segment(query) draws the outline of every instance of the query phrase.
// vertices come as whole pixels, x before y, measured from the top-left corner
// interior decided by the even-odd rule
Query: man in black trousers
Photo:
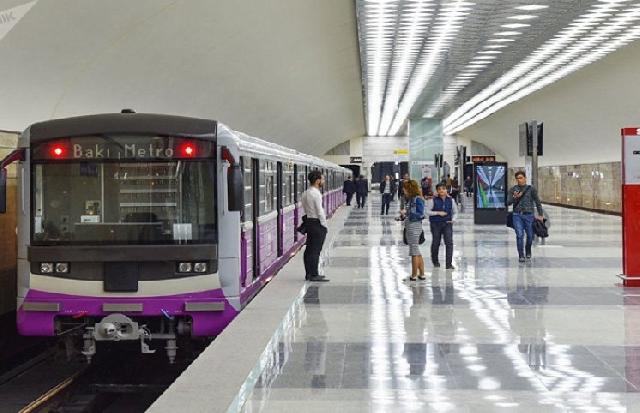
[[[358,208],[364,208],[366,200],[368,193],[368,182],[361,174],[355,184],[356,188],[356,199]]]
[[[343,190],[342,192],[346,194],[346,206],[350,206],[353,196],[353,195],[356,191],[355,183],[353,181],[351,176],[349,176],[347,180],[343,182]]]
[[[389,175],[386,175],[384,180],[380,184],[380,192],[382,195],[382,202],[381,215],[388,215],[389,207],[394,195],[396,191],[396,185]]]
[[[306,275],[305,278],[307,281],[320,282],[326,282],[330,280],[319,274],[319,260],[322,249],[327,233],[327,222],[325,212],[323,207],[321,189],[324,184],[324,178],[319,170],[314,170],[308,174],[309,187],[302,195],[301,200],[305,213],[303,220],[307,236],[306,243],[306,247],[303,255]]]
[[[440,267],[440,263],[438,257],[442,237],[444,237],[446,256],[446,269],[450,270],[454,269],[452,262],[453,252],[453,222],[455,221],[458,211],[456,202],[448,195],[445,183],[439,183],[436,187],[437,195],[431,199],[427,200],[426,213],[429,217],[431,233],[432,233],[431,253],[431,257],[434,267]]]

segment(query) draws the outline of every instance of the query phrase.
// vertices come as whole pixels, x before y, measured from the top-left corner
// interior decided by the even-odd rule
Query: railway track
[[[19,413],[42,413],[137,412],[146,410],[155,400],[197,356],[206,346],[201,345],[179,358],[171,366],[163,353],[142,355],[132,349],[124,350],[122,345],[100,350],[91,365],[79,364],[65,376],[39,394],[29,403],[20,409]],[[37,365],[32,368],[38,369]]]

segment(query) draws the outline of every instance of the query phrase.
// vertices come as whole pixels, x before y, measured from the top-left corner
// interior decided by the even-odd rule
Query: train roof
[[[255,137],[249,135],[242,132],[236,131],[221,123],[218,123],[218,136],[227,136],[234,139],[241,151],[259,155],[266,155],[285,162],[291,162],[305,164],[311,164],[318,167],[323,168],[343,169],[350,172],[347,168],[343,168],[338,165],[317,157],[303,153],[287,147]]]
[[[322,168],[331,168],[349,170],[320,158],[299,152],[293,149],[236,131],[221,123],[214,120],[172,115],[144,113],[134,113],[122,111],[124,113],[112,113],[88,115],[43,121],[29,126],[20,139],[19,146],[27,147],[31,144],[51,139],[65,137],[100,134],[151,134],[193,137],[201,139],[214,139],[218,136],[228,136],[236,142],[241,151],[261,155],[267,155],[284,162],[289,162],[309,164]]]
[[[200,139],[215,139],[217,122],[213,120],[171,115],[140,113],[112,113],[104,114],[89,115],[44,121],[32,125],[27,129],[28,143],[34,143],[55,138],[86,135],[91,134],[117,134],[121,133],[152,134],[196,137]]]

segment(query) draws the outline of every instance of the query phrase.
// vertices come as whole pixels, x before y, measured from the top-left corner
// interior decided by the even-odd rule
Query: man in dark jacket
[[[388,215],[389,207],[395,193],[397,189],[395,183],[388,174],[386,175],[384,180],[380,184],[380,192],[382,195],[382,204],[381,215]]]
[[[409,182],[409,173],[404,173],[403,178],[399,181],[398,188],[398,196],[400,203],[400,210],[404,210],[405,208],[406,199],[404,194],[403,187],[406,182]]]
[[[347,180],[343,182],[343,190],[342,192],[346,194],[346,202],[347,206],[350,206],[353,196],[353,195],[356,191],[355,183],[353,181],[351,176],[349,176]]]
[[[527,184],[526,174],[522,171],[515,172],[517,185],[511,188],[508,193],[507,201],[507,205],[513,205],[513,226],[516,233],[516,241],[519,258],[519,263],[531,259],[531,255],[533,235],[533,223],[535,219],[544,221],[542,205],[537,192],[533,186]],[[526,245],[523,239],[526,233]]]
[[[427,201],[426,213],[429,217],[431,233],[432,233],[431,253],[431,257],[434,267],[441,267],[438,256],[442,237],[444,237],[445,247],[446,269],[453,270],[454,268],[452,264],[453,254],[453,223],[456,219],[458,211],[456,202],[448,195],[445,184],[440,183],[436,187],[437,195]]]
[[[368,194],[368,183],[364,176],[360,175],[355,183],[356,191],[356,199],[358,208],[364,208],[366,202],[366,198]]]

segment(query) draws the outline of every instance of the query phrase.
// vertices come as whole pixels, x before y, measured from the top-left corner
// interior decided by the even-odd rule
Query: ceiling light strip
[[[403,125],[413,106],[426,86],[435,70],[442,59],[443,54],[447,51],[450,46],[455,33],[459,31],[462,22],[469,13],[470,8],[464,6],[472,6],[476,4],[470,3],[463,0],[456,0],[443,7],[439,12],[433,30],[436,38],[428,41],[421,56],[416,75],[412,78],[405,94],[402,99],[389,130],[380,130],[381,135],[395,135]]]
[[[455,127],[449,127],[444,129],[446,134],[452,134],[462,130],[470,126],[487,117],[506,106],[560,79],[601,58],[623,46],[639,38],[640,38],[640,27],[635,27],[629,30],[621,37],[615,40],[611,43],[600,47],[589,54],[585,55],[579,59],[564,67],[559,71],[548,77],[523,89],[506,99],[497,102],[489,108],[463,123]]]
[[[584,35],[584,33],[591,30],[589,25],[595,17],[593,15],[592,10],[578,18],[586,20],[581,25],[575,26],[570,26],[562,30],[559,35],[546,42],[526,59],[486,88],[463,104],[444,120],[444,126],[449,128],[456,122],[479,104],[510,85],[514,81],[523,77],[526,73],[535,68],[540,66],[544,61],[572,43],[577,38]],[[609,9],[615,7],[615,5],[609,5]]]
[[[414,61],[412,57],[418,54],[422,45],[424,36],[427,32],[427,23],[433,14],[427,12],[433,10],[426,7],[432,5],[431,0],[419,0],[409,18],[408,26],[404,27],[399,37],[400,41],[399,47],[402,51],[398,62],[393,64],[391,83],[387,90],[387,95],[384,102],[384,108],[381,123],[377,135],[381,136],[383,131],[388,130],[393,119],[393,116],[397,108],[401,93],[404,89],[409,78]]]
[[[379,124],[381,111],[383,87],[386,82],[386,71],[390,54],[392,34],[394,30],[389,24],[395,18],[396,10],[396,1],[380,0],[375,2],[367,2],[364,8],[364,15],[373,17],[365,21],[363,38],[366,39],[367,66],[368,70],[367,83],[367,134],[375,133]],[[390,7],[394,12],[389,12]]]
[[[640,18],[640,9],[636,10],[629,10],[615,17],[584,38],[564,50],[552,59],[546,62],[538,68],[484,101],[478,105],[464,113],[464,114],[451,122],[449,118],[445,119],[444,128],[450,133],[461,130],[460,125],[468,125],[468,119],[477,119],[477,115],[492,108],[496,103],[508,101],[513,102],[509,97],[539,79],[543,78],[548,75],[556,69],[561,67],[579,57],[584,53],[608,40],[610,36],[621,31],[633,22]],[[501,107],[506,106],[501,103]],[[493,109],[491,113],[496,112]],[[522,96],[518,92],[518,96]]]

